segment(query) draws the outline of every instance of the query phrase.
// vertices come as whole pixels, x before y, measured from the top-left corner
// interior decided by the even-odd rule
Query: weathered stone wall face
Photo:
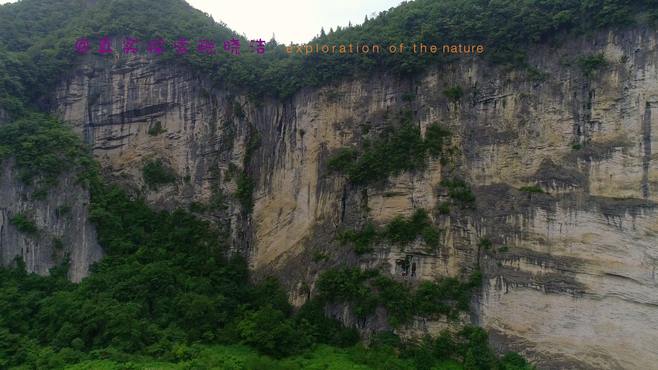
[[[340,264],[383,267],[395,276],[416,281],[444,276],[463,276],[479,264],[485,275],[483,289],[474,302],[474,321],[488,329],[497,348],[518,350],[537,362],[540,368],[653,368],[658,361],[658,299],[655,271],[658,264],[658,156],[653,152],[658,146],[658,36],[655,31],[637,29],[568,41],[558,48],[541,47],[530,51],[530,63],[542,73],[506,69],[469,59],[405,80],[382,74],[367,80],[351,80],[317,89],[304,89],[285,102],[269,100],[256,103],[218,88],[212,89],[185,68],[165,66],[140,57],[113,64],[89,59],[56,92],[59,116],[78,127],[111,178],[146,194],[151,203],[166,208],[209,200],[218,187],[225,196],[236,191],[235,168],[242,169],[250,140],[257,131],[261,141],[245,170],[256,179],[255,208],[247,217],[237,202],[228,200],[226,209],[207,216],[231,226],[235,248],[249,254],[253,269],[259,274],[276,273],[289,288],[293,303],[302,304],[321,269]],[[431,159],[425,172],[395,175],[384,187],[356,187],[326,169],[327,158],[334,150],[361,141],[365,126],[375,131],[402,109],[410,109],[422,132],[434,121],[450,127],[459,154],[446,167]],[[417,208],[429,209],[437,228],[443,229],[440,248],[430,251],[419,241],[410,246],[379,245],[374,253],[359,257],[335,240],[338,229],[360,227],[367,219],[382,225],[399,215],[410,215]],[[446,197],[438,183],[453,172],[469,180],[476,196],[476,210],[456,210],[444,216],[434,210]],[[140,173],[144,162],[156,158],[165,161],[181,179],[156,191],[145,187]],[[609,64],[588,77],[578,66],[578,57],[603,52]],[[396,261],[409,257],[416,265],[416,275],[402,277]],[[457,102],[449,100],[442,91],[460,85],[466,94]],[[483,237],[494,242],[491,250],[479,251],[477,245]],[[537,184],[547,193],[527,193],[519,188]],[[415,330],[435,331],[436,325],[415,323]],[[153,133],[158,124],[163,132]]]
[[[102,258],[102,250],[97,241],[95,229],[88,220],[89,192],[77,184],[75,176],[65,175],[60,177],[58,185],[50,190],[45,199],[32,199],[33,189],[20,182],[13,161],[5,161],[0,166],[0,265],[12,265],[18,256],[24,261],[27,271],[42,274],[48,274],[50,269],[62,263],[68,256],[69,260],[69,278],[76,283],[89,274],[89,266]],[[33,233],[20,232],[12,221],[17,215],[22,215],[33,223],[37,230]]]

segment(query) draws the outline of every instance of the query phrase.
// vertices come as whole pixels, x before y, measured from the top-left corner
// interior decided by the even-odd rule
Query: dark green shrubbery
[[[357,150],[350,148],[340,148],[330,157],[327,163],[328,170],[337,171],[347,171],[353,163],[357,158],[358,154]]]
[[[372,314],[378,305],[385,307],[388,314],[389,323],[395,327],[407,323],[415,315],[433,318],[440,316],[446,316],[451,319],[455,319],[460,311],[468,311],[471,297],[474,291],[479,288],[481,281],[481,276],[479,272],[474,272],[466,283],[453,278],[444,278],[435,282],[424,282],[413,292],[407,283],[399,282],[380,274],[377,270],[369,270],[363,271],[357,268],[344,268],[327,270],[321,274],[316,286],[320,302],[329,303],[349,303],[357,316],[362,317]]]
[[[338,235],[338,240],[344,243],[352,243],[357,254],[362,254],[371,252],[375,243],[381,240],[386,240],[399,245],[404,246],[414,241],[420,236],[430,248],[438,248],[440,233],[433,225],[428,213],[423,209],[418,209],[408,219],[400,216],[395,218],[383,228],[379,229],[371,223],[367,223],[360,231],[350,230],[344,231]]]
[[[536,185],[531,185],[529,186],[524,186],[519,189],[521,191],[531,193],[544,193],[544,190],[540,187]]]
[[[464,94],[463,89],[459,86],[454,86],[444,90],[444,94],[447,98],[453,102],[457,102],[458,101],[462,98]]]
[[[338,240],[344,243],[352,243],[357,254],[362,254],[371,252],[374,244],[380,239],[379,231],[377,229],[372,223],[367,223],[360,231],[351,230],[347,230],[338,234]]]
[[[458,179],[445,179],[441,181],[441,186],[442,186],[448,189],[448,196],[462,206],[462,208],[466,208],[473,207],[475,202],[475,196],[471,190],[469,185],[465,181]]]
[[[589,78],[593,77],[596,73],[598,71],[608,65],[608,62],[605,57],[602,53],[595,54],[581,57],[580,57],[577,62],[583,73],[583,74]]]
[[[399,127],[391,130],[375,140],[366,140],[361,149],[343,148],[337,151],[328,161],[328,169],[344,173],[352,183],[360,185],[380,182],[386,180],[389,176],[398,174],[404,171],[418,171],[425,168],[428,156],[443,158],[447,144],[449,143],[450,131],[437,124],[429,125],[425,138],[422,138],[419,127],[411,124],[403,124]]]
[[[433,226],[427,212],[423,209],[417,209],[414,213],[408,220],[398,216],[391,221],[386,227],[384,237],[390,241],[404,245],[414,241],[418,236],[422,236],[423,240],[431,247],[437,247],[439,240],[439,232]]]
[[[266,95],[289,97],[303,87],[318,86],[350,76],[370,73],[374,70],[382,70],[398,75],[417,73],[434,64],[449,63],[457,58],[441,55],[411,55],[404,53],[388,55],[384,58],[377,54],[338,54],[288,55],[284,45],[268,44],[264,55],[256,55],[249,48],[249,42],[241,37],[243,52],[239,58],[222,51],[210,57],[191,52],[184,56],[176,56],[172,47],[173,41],[182,36],[190,39],[201,37],[214,40],[218,46],[238,33],[179,0],[152,0],[85,2],[67,0],[63,1],[24,1],[0,7],[0,101],[11,113],[22,111],[23,105],[42,101],[43,91],[51,91],[63,73],[73,66],[78,58],[72,47],[78,37],[89,36],[94,46],[102,35],[128,35],[144,40],[161,36],[167,40],[167,51],[159,59],[188,65],[214,83],[235,91],[244,91],[254,97]],[[491,46],[482,57],[498,63],[523,65],[526,61],[526,51],[529,46],[570,32],[575,35],[606,27],[634,23],[636,14],[645,13],[649,21],[657,19],[654,3],[650,0],[543,1],[515,2],[482,2],[478,0],[454,0],[437,3],[433,0],[420,0],[403,4],[359,25],[348,27],[322,35],[312,41],[321,44],[377,43],[383,45],[416,42],[438,45],[456,43]],[[32,32],[19,32],[28,27]]]
[[[237,190],[235,194],[236,197],[239,201],[243,208],[246,213],[251,213],[254,204],[253,197],[253,193],[255,185],[253,180],[250,176],[243,172],[239,176],[237,180]]]
[[[351,303],[356,315],[363,318],[372,313],[376,307],[378,302],[376,295],[370,287],[365,284],[368,280],[378,275],[378,272],[374,270],[363,271],[359,269],[331,269],[323,272],[316,284],[319,302],[347,302]]]
[[[15,226],[18,231],[23,233],[32,235],[37,233],[38,229],[34,221],[26,215],[22,213],[20,213],[10,218],[10,223]]]
[[[327,317],[317,324],[307,319],[318,316],[307,311],[306,320],[292,316],[286,295],[271,279],[255,286],[249,282],[247,265],[241,258],[227,258],[223,240],[225,236],[210,225],[180,210],[172,213],[152,211],[142,200],[132,200],[120,190],[97,184],[93,186],[91,219],[97,226],[99,240],[107,254],[103,260],[94,266],[92,274],[79,285],[68,283],[63,274],[43,277],[26,274],[20,269],[0,271],[0,356],[6,365],[28,364],[38,360],[33,356],[66,358],[68,363],[80,361],[90,356],[90,351],[98,349],[121,353],[138,353],[174,361],[177,345],[190,342],[219,343],[245,343],[268,355],[279,357],[303,351],[314,343],[354,344],[355,334]],[[321,328],[333,328],[330,333]]]
[[[142,172],[144,181],[150,189],[158,189],[160,186],[176,182],[177,177],[174,171],[160,160],[154,160],[146,163],[143,168]]]
[[[151,136],[157,136],[167,131],[162,127],[162,125],[160,121],[156,121],[149,125],[149,127],[147,133]]]
[[[40,170],[55,177],[63,171],[75,169],[81,181],[91,192],[90,219],[96,226],[99,241],[107,255],[92,267],[92,274],[78,285],[66,280],[66,264],[52,270],[49,277],[26,274],[20,259],[15,269],[0,269],[0,367],[27,366],[34,368],[60,367],[100,356],[124,360],[135,354],[173,361],[180,360],[181,349],[189,343],[244,343],[272,356],[283,356],[304,351],[317,343],[354,345],[354,333],[327,317],[317,323],[307,319],[318,317],[318,312],[306,309],[307,320],[294,316],[286,295],[276,282],[269,279],[257,284],[250,282],[247,264],[241,257],[230,257],[225,244],[227,236],[224,232],[184,211],[165,212],[150,209],[142,199],[133,199],[119,188],[105,185],[99,175],[95,164],[74,135],[70,137],[55,121],[39,116],[35,119],[0,126],[0,135],[6,155],[15,157],[18,171],[31,174],[26,179],[41,178]],[[37,233],[36,225],[25,214],[18,214],[10,220],[22,232]],[[156,162],[144,172],[158,184],[173,178]],[[31,163],[26,159],[29,152],[40,158],[64,158],[71,153],[79,156],[63,165],[48,160]],[[52,238],[55,251],[65,249],[61,238]],[[64,204],[57,211],[61,217],[72,211]],[[40,151],[32,150],[33,143],[44,143]],[[51,142],[70,145],[47,145]]]
[[[31,113],[15,121],[3,125],[0,131],[0,161],[10,157],[14,159],[22,182],[29,184],[36,180],[37,185],[50,187],[54,185],[59,175],[68,170],[79,168],[89,165],[90,159],[85,155],[86,149],[69,127],[43,114]]]

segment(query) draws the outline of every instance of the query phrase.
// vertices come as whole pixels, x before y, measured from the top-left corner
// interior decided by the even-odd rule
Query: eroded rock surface
[[[231,226],[234,248],[248,255],[257,274],[276,273],[285,284],[294,303],[303,304],[320,270],[337,265],[382,267],[400,279],[420,280],[446,276],[464,276],[479,264],[486,278],[474,305],[473,320],[491,332],[493,342],[500,350],[514,349],[528,356],[542,368],[654,368],[658,357],[658,288],[655,277],[658,264],[658,157],[654,152],[658,146],[658,34],[644,28],[572,40],[557,48],[541,47],[531,51],[530,62],[540,73],[494,67],[476,58],[434,69],[408,80],[382,75],[301,91],[287,101],[252,101],[237,93],[208,87],[201,77],[181,68],[138,57],[116,63],[88,58],[56,92],[59,116],[77,126],[110,177],[144,193],[154,205],[167,208],[210,200],[218,192],[226,195],[225,208],[208,216]],[[341,176],[327,172],[327,160],[335,150],[361,141],[364,127],[376,131],[402,109],[409,109],[422,132],[435,121],[450,128],[459,154],[446,166],[432,159],[424,172],[406,173],[390,178],[385,186],[357,187]],[[408,216],[420,207],[429,210],[436,227],[442,230],[440,247],[431,251],[420,240],[410,246],[378,245],[374,253],[359,257],[335,240],[338,230],[361,227],[367,220],[383,225],[398,215]],[[435,208],[448,197],[438,184],[453,173],[468,179],[476,197],[475,210],[457,209],[442,215]],[[175,183],[153,190],[144,185],[140,169],[151,159],[161,159],[180,177]],[[243,171],[256,180],[254,212],[248,214],[230,195],[236,191],[236,171]],[[577,58],[603,52],[608,64],[590,76],[579,69]],[[407,257],[414,261],[416,274],[403,276],[396,262]],[[448,100],[443,91],[458,85],[466,92],[459,101]],[[414,323],[413,330],[433,332],[436,325]],[[492,241],[491,250],[480,250],[477,244],[483,237]],[[523,186],[538,186],[544,193],[521,191]],[[250,145],[257,132],[259,146]]]

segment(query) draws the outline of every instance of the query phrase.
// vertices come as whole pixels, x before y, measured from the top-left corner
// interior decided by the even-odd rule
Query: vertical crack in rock
[[[651,143],[651,112],[652,109],[651,102],[646,102],[645,114],[643,118],[642,131],[643,159],[642,168],[643,166],[642,185],[642,195],[645,199],[649,197],[649,170],[651,159],[652,154]]]

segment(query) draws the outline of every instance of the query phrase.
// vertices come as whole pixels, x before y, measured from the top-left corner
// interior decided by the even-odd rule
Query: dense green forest
[[[80,183],[91,192],[91,216],[106,256],[79,285],[67,281],[67,263],[53,269],[48,277],[27,274],[20,259],[12,268],[0,269],[0,369],[89,368],[113,368],[344,369],[530,369],[524,358],[512,353],[499,357],[488,345],[486,332],[476,327],[407,343],[390,331],[375,336],[366,348],[356,330],[324,315],[328,303],[352,304],[358,316],[366,317],[378,306],[387,310],[391,327],[403,326],[415,316],[455,318],[468,309],[469,300],[480,283],[477,272],[467,281],[452,279],[424,283],[414,290],[377,272],[345,268],[326,271],[318,281],[317,295],[295,312],[275,279],[253,282],[244,259],[227,254],[226,233],[184,209],[169,213],[153,210],[141,199],[134,199],[119,188],[105,182],[88,150],[68,126],[36,111],[50,109],[48,92],[81,58],[72,47],[79,36],[98,40],[101,36],[174,39],[183,36],[191,39],[205,37],[221,43],[236,33],[180,0],[24,0],[0,7],[0,107],[11,115],[11,122],[0,126],[0,160],[14,158],[22,181],[32,189],[30,197],[37,202],[63,172],[76,172]],[[490,45],[489,62],[525,66],[525,46],[592,30],[658,20],[658,0],[450,0],[442,1],[416,0],[385,12],[357,26],[323,32],[315,41],[325,43],[474,42]],[[268,93],[284,99],[306,86],[315,86],[349,76],[382,71],[395,74],[414,74],[436,63],[452,63],[450,58],[431,56],[412,58],[371,55],[332,55],[290,56],[273,41],[263,56],[245,52],[240,58],[220,51],[214,57],[190,53],[181,58],[169,50],[155,62],[184,64],[215,84],[258,97]],[[450,133],[435,125],[423,139],[413,126],[353,150],[344,150],[332,157],[330,168],[344,172],[355,185],[376,182],[398,171],[423,167],[426,158],[449,156],[442,142]],[[420,234],[430,246],[437,237],[427,226],[426,215],[420,212],[409,219],[397,219],[381,231],[373,227],[342,233],[343,242],[365,251],[376,237],[404,242]],[[161,163],[152,162],[143,170],[153,188],[170,180]],[[463,207],[472,202],[472,194],[464,182],[443,183]],[[28,215],[20,214],[10,221],[26,235],[40,232]],[[382,162],[382,153],[392,153],[392,161]]]
[[[23,0],[17,3],[0,6],[0,103],[7,110],[18,113],[23,102],[43,107],[49,103],[41,93],[54,84],[80,57],[73,48],[76,38],[87,37],[96,42],[103,36],[134,37],[143,40],[162,36],[168,43],[168,52],[156,59],[163,62],[191,64],[202,78],[212,81],[218,86],[223,86],[255,96],[271,94],[281,97],[288,97],[302,87],[318,85],[350,76],[367,74],[377,70],[395,74],[413,74],[433,64],[452,62],[449,57],[435,55],[417,56],[380,54],[312,55],[288,55],[282,47],[271,41],[263,55],[248,52],[248,42],[227,27],[191,7],[181,0],[105,0],[97,1],[75,0]],[[658,0],[449,0],[443,1],[417,0],[405,3],[359,25],[320,34],[313,42],[332,44],[345,43],[393,44],[418,42],[431,43],[477,43],[487,45],[489,50],[485,55],[491,62],[523,66],[526,59],[526,49],[534,43],[551,42],[611,26],[624,26],[636,23],[655,23],[658,18]],[[170,46],[179,36],[193,40],[205,38],[216,41],[219,51],[213,57],[193,52],[177,57]],[[241,38],[244,51],[241,56],[230,55],[221,48],[222,42],[233,37]]]

